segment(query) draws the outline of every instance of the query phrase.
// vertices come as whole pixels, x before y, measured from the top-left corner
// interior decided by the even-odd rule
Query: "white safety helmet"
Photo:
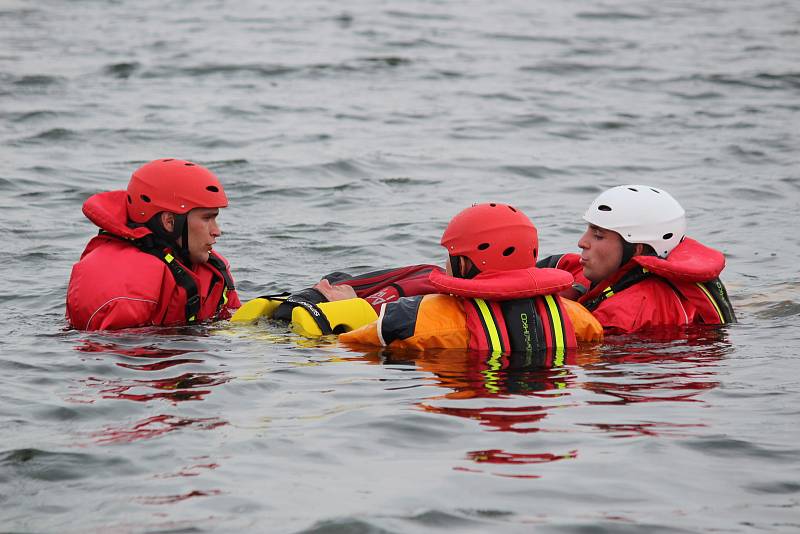
[[[592,203],[583,217],[590,224],[619,233],[624,240],[631,244],[644,243],[652,246],[658,256],[664,258],[683,240],[686,230],[685,211],[675,199],[664,190],[644,185],[623,185],[609,189],[598,196]]]

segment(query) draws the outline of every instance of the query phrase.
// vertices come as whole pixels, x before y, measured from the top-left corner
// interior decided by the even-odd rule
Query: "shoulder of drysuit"
[[[341,335],[338,339],[347,344],[382,346],[420,350],[428,348],[466,348],[468,339],[465,315],[461,298],[440,294],[428,294],[401,298],[384,305],[377,320],[363,327]]]
[[[722,252],[702,244],[693,239],[686,237],[679,245],[675,247],[665,259],[652,256],[636,256],[632,260],[649,271],[670,281],[683,282],[703,282],[711,280],[719,276],[725,266],[725,258]]]
[[[90,197],[84,202],[82,210],[86,217],[101,229],[121,238],[132,240],[142,238],[152,232],[145,227],[130,228],[127,224],[127,192],[123,190],[113,191],[98,193]]]
[[[573,277],[569,272],[557,269],[534,267],[509,271],[489,271],[483,272],[471,279],[457,278],[438,271],[431,272],[429,278],[432,284],[440,291],[446,293],[468,298],[478,298],[497,301],[510,300],[556,293],[571,286],[573,282]]]
[[[67,293],[67,314],[72,325],[79,329],[120,328],[152,324],[153,316],[164,294],[170,291],[174,285],[164,263],[157,258],[141,251],[130,242],[107,235],[99,235],[92,239],[78,262],[73,266]]]
[[[430,294],[402,298],[384,305],[379,316],[379,326],[387,345],[392,340],[410,337],[422,329],[428,330],[447,329],[451,328],[454,321],[458,324],[464,324],[464,315],[463,308],[459,299],[453,296],[440,294]]]
[[[162,291],[162,281],[169,270],[164,262],[155,256],[142,251],[132,242],[109,235],[101,234],[93,238],[87,245],[79,261],[73,268],[73,282],[78,278],[84,278],[92,283],[85,290],[100,295],[107,292],[122,295],[133,293],[139,296],[147,295],[155,299]]]

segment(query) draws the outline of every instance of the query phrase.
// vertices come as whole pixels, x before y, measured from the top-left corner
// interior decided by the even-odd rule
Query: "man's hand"
[[[314,286],[314,288],[324,295],[329,302],[357,298],[355,291],[351,286],[344,284],[332,286],[327,279],[322,279],[319,283]]]

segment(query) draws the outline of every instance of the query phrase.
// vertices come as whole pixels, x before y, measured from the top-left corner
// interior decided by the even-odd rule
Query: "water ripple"
[[[11,477],[16,478],[31,479],[52,482],[71,480],[76,480],[93,477],[95,472],[103,472],[110,476],[124,476],[134,474],[136,471],[128,460],[122,457],[94,454],[56,452],[32,448],[5,451],[0,454],[0,478],[7,482]]]

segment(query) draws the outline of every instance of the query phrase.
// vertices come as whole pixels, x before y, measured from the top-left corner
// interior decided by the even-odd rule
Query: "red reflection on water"
[[[522,433],[540,432],[539,422],[547,416],[548,411],[566,405],[560,399],[568,397],[576,377],[570,368],[565,366],[576,363],[577,352],[570,351],[558,358],[544,354],[493,354],[459,350],[435,350],[423,352],[398,352],[384,350],[365,354],[360,358],[376,363],[414,365],[419,369],[431,373],[441,387],[451,390],[438,399],[460,400],[471,399],[498,399],[515,402],[517,406],[490,406],[474,408],[455,407],[451,405],[438,406],[431,402],[418,403],[419,408],[431,413],[438,413],[475,420],[495,430]],[[542,403],[527,404],[529,398],[541,399]]]
[[[143,402],[156,399],[165,399],[174,402],[193,400],[201,400],[212,391],[210,389],[198,390],[194,388],[215,386],[228,382],[230,378],[227,373],[217,372],[213,373],[186,373],[176,377],[157,380],[132,380],[127,382],[120,380],[102,380],[91,377],[85,380],[87,384],[102,388],[100,392],[102,398],[121,399]],[[137,394],[129,391],[139,387],[147,387],[160,390],[168,390],[163,392]]]
[[[164,504],[172,504],[196,497],[214,496],[222,494],[221,490],[195,490],[184,494],[155,497],[141,497],[137,498],[138,501],[147,504],[161,505]]]
[[[82,340],[82,344],[74,348],[80,352],[113,354],[130,358],[164,359],[164,361],[146,364],[138,364],[117,362],[116,365],[124,368],[143,371],[156,371],[179,365],[194,363],[203,363],[202,359],[176,358],[172,357],[183,355],[195,351],[184,349],[171,349],[163,348],[153,345],[127,347],[117,343],[105,343],[89,340]]]
[[[582,426],[592,427],[604,432],[611,434],[613,438],[626,438],[640,436],[660,436],[665,435],[674,436],[685,435],[678,432],[669,431],[675,429],[703,428],[708,425],[702,424],[679,424],[663,422],[647,422],[649,423],[627,424],[606,424],[600,423],[588,424],[582,424]]]
[[[204,360],[194,359],[172,359],[164,361],[148,364],[138,365],[122,363],[116,363],[118,366],[134,370],[149,371],[155,371],[164,369],[179,365],[194,363],[202,363]]]
[[[520,453],[511,453],[498,449],[492,449],[480,451],[472,451],[467,454],[468,458],[478,463],[517,464],[538,464],[577,458],[578,450],[572,450],[565,454],[560,455],[548,453],[530,454]]]
[[[188,477],[193,477],[198,476],[202,473],[198,471],[202,469],[213,470],[219,467],[219,464],[215,463],[210,463],[208,464],[199,464],[191,466],[186,467],[177,472],[172,474],[156,475],[156,478],[165,478]]]
[[[461,417],[480,421],[480,425],[492,427],[495,431],[505,431],[519,433],[532,433],[540,431],[539,425],[523,426],[536,424],[547,416],[547,410],[553,407],[537,406],[496,407],[474,408],[460,408],[441,406],[434,406],[420,402],[420,407],[428,412]]]
[[[119,427],[109,427],[99,432],[92,434],[97,443],[103,444],[118,443],[127,443],[144,439],[150,439],[186,427],[192,427],[204,430],[211,430],[228,424],[227,422],[218,418],[181,418],[171,415],[161,414],[139,421],[129,428]]]
[[[521,465],[550,463],[558,461],[576,459],[578,455],[578,450],[572,450],[564,454],[540,453],[513,453],[498,449],[491,449],[487,450],[473,451],[467,453],[467,458],[479,464]],[[538,479],[542,476],[535,474],[513,473],[502,473],[492,472],[491,475],[509,478],[528,479]],[[465,468],[466,467],[455,467],[454,470],[478,473],[482,473],[482,470]]]
[[[441,351],[443,352],[421,354],[415,361],[418,368],[433,373],[441,386],[453,390],[442,397],[450,400],[469,399],[511,399],[518,405],[512,406],[461,407],[449,405],[438,406],[431,403],[419,403],[420,407],[426,411],[476,420],[494,430],[521,433],[540,432],[540,421],[546,417],[549,410],[565,405],[561,399],[570,395],[569,389],[576,376],[566,367],[552,367],[552,359],[541,355],[532,354],[512,355],[484,354],[462,351]],[[568,353],[559,363],[567,364],[574,361],[575,353]],[[540,399],[545,402],[534,404],[527,403],[530,398]]]
[[[154,345],[150,345],[139,347],[125,347],[116,343],[102,343],[90,340],[82,340],[83,345],[75,347],[76,350],[83,352],[97,353],[97,352],[117,354],[125,356],[145,358],[167,358],[172,356],[181,355],[191,352],[193,350],[171,349],[165,349]]]
[[[152,400],[161,399],[169,400],[174,403],[188,401],[202,400],[207,395],[211,393],[210,389],[201,391],[179,391],[167,393],[139,394],[132,394],[124,393],[116,395],[111,395],[103,396],[103,398],[114,398],[124,400],[130,400],[140,402],[147,402]]]
[[[588,373],[590,379],[582,383],[581,387],[612,399],[590,401],[586,404],[626,404],[646,402],[703,402],[698,396],[705,391],[717,387],[716,370],[719,363],[731,349],[724,330],[705,327],[696,327],[689,329],[663,331],[658,336],[650,335],[609,336],[604,344],[602,353],[597,350],[583,354],[579,359],[579,363]]]
[[[454,390],[446,398],[482,398],[505,397],[516,395],[534,396],[546,398],[568,394],[567,390],[575,375],[562,366],[574,363],[577,354],[570,352],[554,366],[551,357],[540,354],[505,355],[480,353],[469,351],[443,351],[422,354],[414,361],[419,369],[433,373],[438,379],[441,386]]]

